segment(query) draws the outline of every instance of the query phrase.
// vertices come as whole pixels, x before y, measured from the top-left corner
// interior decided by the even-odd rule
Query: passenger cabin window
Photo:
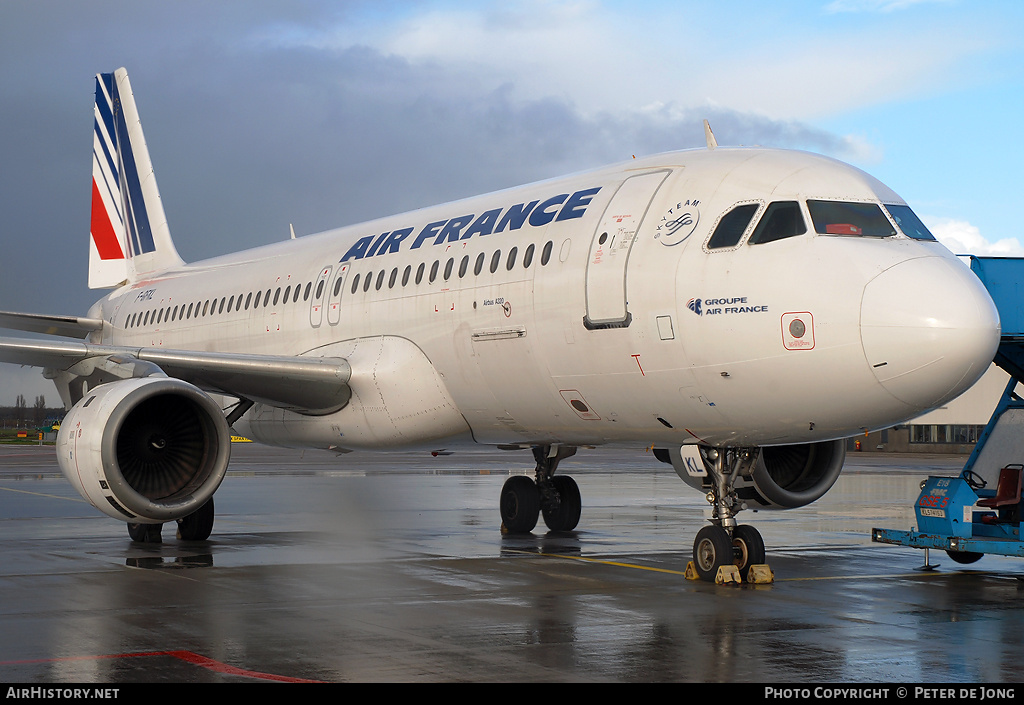
[[[759,208],[759,204],[753,203],[737,206],[723,216],[716,227],[707,245],[708,249],[716,249],[736,246]]]
[[[541,258],[541,266],[545,266],[548,264],[552,250],[553,245],[552,241],[548,241],[545,245],[542,251]]]
[[[749,244],[763,244],[787,238],[801,235],[806,232],[806,225],[800,210],[799,203],[795,201],[782,201],[769,204],[749,240]]]
[[[815,231],[820,234],[882,238],[896,236],[896,230],[877,204],[833,201],[808,200],[808,205]]]
[[[906,236],[914,239],[935,241],[935,238],[926,227],[907,205],[885,205],[884,207],[896,222],[900,229]]]

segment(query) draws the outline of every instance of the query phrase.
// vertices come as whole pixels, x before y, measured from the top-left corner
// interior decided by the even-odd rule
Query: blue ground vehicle
[[[1000,401],[959,477],[929,477],[922,485],[922,491],[915,503],[918,531],[872,529],[872,541],[929,549],[942,549],[957,563],[972,563],[986,554],[1024,556],[1024,543],[1021,539],[1021,491],[1024,480],[1024,401],[1016,392],[1017,383],[1024,381],[1024,306],[1024,258],[972,257],[971,268],[985,285],[999,310],[1002,326],[1001,340],[994,362],[1010,374],[1011,378]]]

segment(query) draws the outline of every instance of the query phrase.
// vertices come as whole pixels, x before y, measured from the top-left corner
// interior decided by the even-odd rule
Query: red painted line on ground
[[[144,652],[104,655],[6,661],[0,661],[0,665],[13,665],[37,663],[64,662],[109,659],[122,659],[159,656],[169,656],[209,670],[221,673],[277,682],[308,683],[324,682],[313,680],[271,674],[234,667],[187,650]]]

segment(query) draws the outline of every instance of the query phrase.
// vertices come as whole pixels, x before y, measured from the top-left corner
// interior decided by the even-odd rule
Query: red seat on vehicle
[[[995,497],[981,499],[977,502],[978,506],[994,509],[1018,504],[1021,498],[1022,482],[1022,473],[1024,473],[1024,465],[1018,464],[1010,464],[1000,470]]]

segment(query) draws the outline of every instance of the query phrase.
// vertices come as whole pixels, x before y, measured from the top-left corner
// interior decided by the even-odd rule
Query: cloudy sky
[[[764,145],[822,152],[864,168],[900,193],[944,242],[959,253],[1024,255],[1024,236],[1016,216],[1023,190],[1024,2],[971,0],[777,0],[773,2],[657,2],[601,0],[408,1],[404,0],[90,1],[0,0],[0,244],[0,309],[82,315],[97,295],[86,288],[94,74],[128,67],[176,248],[188,262],[286,238],[291,222],[299,235],[643,155],[703,145],[702,118],[709,118],[721,145]],[[16,393],[58,400],[51,384],[11,366],[0,364],[0,404],[12,404]]]

